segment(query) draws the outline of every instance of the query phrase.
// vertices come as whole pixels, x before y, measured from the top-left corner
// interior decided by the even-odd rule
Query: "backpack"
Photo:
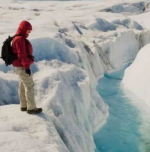
[[[13,53],[12,44],[11,46],[11,41],[17,36],[22,36],[20,35],[15,35],[11,37],[9,36],[3,43],[1,53],[1,57],[0,58],[2,58],[5,62],[6,66],[11,65],[15,59],[18,59],[17,55]]]

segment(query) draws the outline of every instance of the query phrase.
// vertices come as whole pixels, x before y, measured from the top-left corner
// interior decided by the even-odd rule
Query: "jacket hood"
[[[29,22],[24,20],[24,21],[21,22],[15,35],[17,34],[21,35],[25,38],[29,37],[28,36],[28,34],[26,34],[27,29],[28,30],[32,30],[32,26]]]

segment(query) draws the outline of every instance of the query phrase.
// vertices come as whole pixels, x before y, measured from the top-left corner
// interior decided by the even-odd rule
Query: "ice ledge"
[[[36,115],[30,115],[25,112],[20,111],[20,105],[14,105],[16,104],[12,105],[8,105],[2,106],[0,108],[0,150],[2,152],[18,151],[23,152],[30,151],[34,152],[34,151],[38,152],[45,151],[52,151],[59,152],[61,151],[65,152],[69,152],[66,147],[62,141],[53,124],[50,120],[51,119],[47,119],[47,114],[44,112],[40,114]]]

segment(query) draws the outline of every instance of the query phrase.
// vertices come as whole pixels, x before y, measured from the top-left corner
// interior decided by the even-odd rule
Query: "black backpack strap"
[[[14,35],[13,38],[15,38],[17,36],[23,36],[21,35],[17,34],[19,35]]]

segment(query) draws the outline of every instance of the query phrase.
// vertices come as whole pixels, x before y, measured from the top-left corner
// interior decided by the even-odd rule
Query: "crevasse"
[[[51,120],[56,130],[64,144],[60,145],[65,149],[72,152],[78,151],[79,152],[94,152],[95,146],[93,139],[93,134],[100,129],[107,120],[108,114],[108,107],[104,103],[102,99],[96,91],[96,86],[99,78],[102,77],[105,72],[110,72],[121,68],[134,60],[140,48],[150,42],[149,31],[145,31],[136,33],[131,30],[126,32],[120,32],[117,37],[109,41],[100,43],[96,42],[90,42],[86,41],[86,44],[79,39],[75,41],[75,45],[79,47],[78,51],[72,49],[71,51],[62,43],[49,38],[32,39],[31,41],[34,49],[34,54],[36,57],[36,61],[32,68],[34,74],[35,88],[37,103],[45,109],[45,116],[47,121]],[[3,64],[0,67],[3,72],[1,72],[1,79],[0,83],[2,84],[0,104],[2,105],[14,103],[18,103],[17,90],[17,80],[16,76],[9,84],[9,77]],[[4,79],[2,75],[7,75]],[[3,98],[5,93],[5,100]],[[63,40],[65,40],[64,36]]]

